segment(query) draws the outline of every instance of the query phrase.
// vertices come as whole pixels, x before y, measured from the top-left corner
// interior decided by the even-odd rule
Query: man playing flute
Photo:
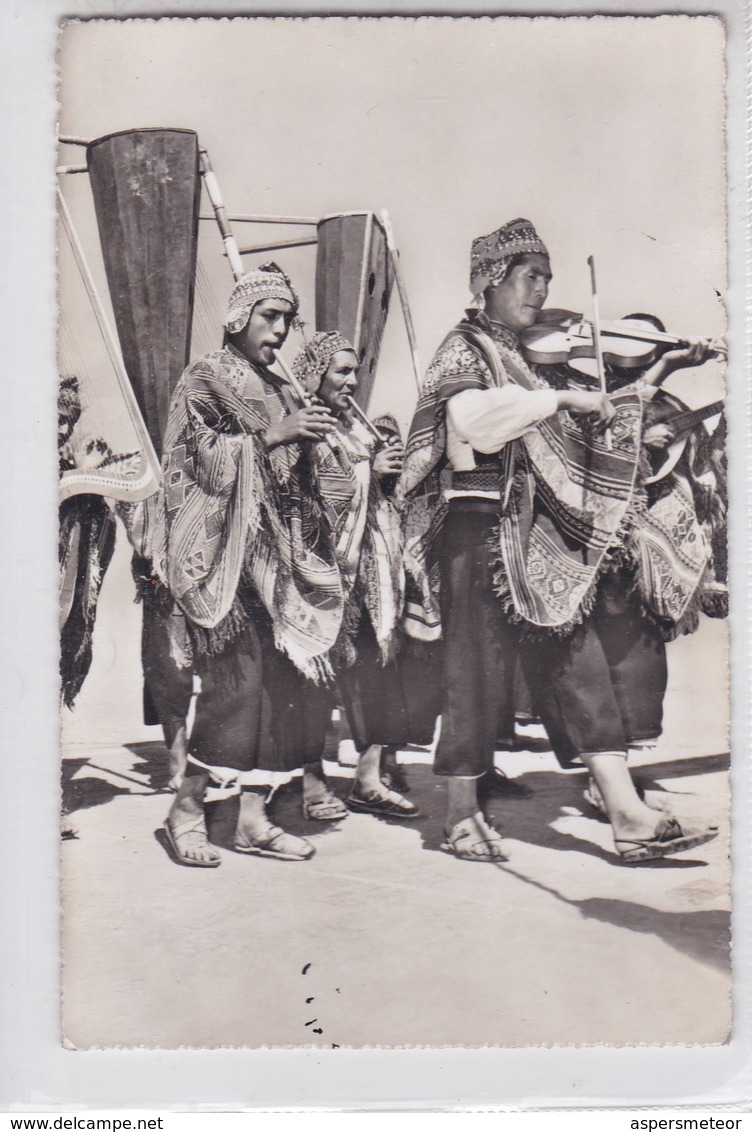
[[[290,835],[271,822],[265,806],[274,790],[302,771],[298,754],[284,733],[285,705],[298,699],[306,678],[321,679],[329,672],[327,656],[339,633],[344,603],[340,575],[311,485],[308,441],[322,439],[335,425],[324,406],[301,407],[293,401],[288,385],[269,369],[298,311],[298,297],[284,273],[272,263],[241,277],[230,296],[225,346],[190,365],[176,387],[164,441],[163,490],[155,508],[144,512],[154,528],[143,533],[148,556],[188,625],[188,653],[202,681],[183,780],[164,825],[176,861],[186,866],[217,867],[221,857],[208,842],[204,814],[204,794],[211,784],[240,792],[239,816],[233,845],[238,852],[296,861],[311,858],[315,849],[307,839]]]

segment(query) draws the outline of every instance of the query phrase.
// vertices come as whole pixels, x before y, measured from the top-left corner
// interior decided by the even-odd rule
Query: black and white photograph
[[[62,1041],[69,1051],[139,1050],[721,1047],[732,1035],[729,640],[727,390],[726,31],[715,15],[657,16],[311,17],[64,19],[59,27],[57,182]]]

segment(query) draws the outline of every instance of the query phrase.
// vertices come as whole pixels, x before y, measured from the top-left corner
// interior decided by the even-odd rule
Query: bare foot
[[[482,814],[478,812],[455,823],[446,833],[441,848],[446,852],[452,853],[460,859],[495,863],[508,860],[501,834],[486,822]]]
[[[271,823],[266,812],[266,790],[242,789],[240,797],[240,806],[234,844],[236,851],[247,854],[269,857],[285,860],[304,860],[314,855],[316,849],[307,839],[294,836]]]
[[[271,826],[266,810],[266,798],[268,789],[243,789],[240,794],[238,818],[236,830],[236,841],[252,843],[256,837],[262,836]]]
[[[259,831],[251,838],[235,836],[235,850],[240,853],[293,861],[310,859],[315,853],[315,847],[306,839],[290,834],[269,822],[264,830]]]
[[[639,806],[631,807],[629,813],[620,812],[611,816],[610,821],[615,840],[648,840],[652,838],[657,827],[672,815],[661,816],[655,809],[641,802]]]
[[[327,781],[320,761],[316,763],[306,764],[303,769],[303,808],[305,816],[313,816],[318,820],[335,820],[339,817],[347,817],[348,811],[332,790]]]
[[[221,858],[208,841],[204,813],[204,795],[209,777],[207,773],[185,777],[168,814],[165,827],[172,849],[180,863],[202,867],[215,867],[220,864]]]
[[[308,820],[323,821],[338,821],[347,817],[349,812],[343,803],[331,789],[326,781],[320,768],[316,770],[309,770],[306,766],[303,777],[303,814]]]

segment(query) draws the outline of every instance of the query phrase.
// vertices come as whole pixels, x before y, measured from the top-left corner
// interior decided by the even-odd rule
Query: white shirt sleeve
[[[486,454],[498,451],[507,443],[517,438],[534,425],[557,413],[557,396],[555,390],[527,390],[510,383],[502,387],[484,390],[468,389],[454,395],[447,403],[447,418],[450,429],[460,441],[464,441],[477,451]]]

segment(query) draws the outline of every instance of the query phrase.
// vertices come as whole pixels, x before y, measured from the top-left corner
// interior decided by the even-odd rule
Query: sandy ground
[[[63,730],[65,793],[79,837],[62,844],[64,896],[64,1026],[67,1042],[76,1047],[342,1046],[503,1046],[722,1043],[730,1028],[728,790],[724,697],[726,632],[724,623],[704,621],[698,633],[670,645],[670,682],[664,734],[657,748],[635,758],[634,769],[682,818],[719,822],[721,836],[702,848],[639,868],[618,863],[608,825],[594,819],[582,798],[583,773],[562,773],[535,728],[523,730],[533,750],[498,756],[500,766],[535,790],[532,800],[497,800],[489,810],[508,838],[509,861],[502,866],[461,862],[439,851],[446,784],[431,773],[429,752],[414,750],[401,753],[423,820],[396,824],[357,814],[332,827],[303,822],[296,788],[279,793],[276,816],[287,829],[312,837],[318,853],[302,864],[243,857],[224,849],[219,870],[182,869],[169,858],[160,830],[170,800],[164,789],[167,762],[159,731],[140,724],[139,611],[134,605],[123,538],[104,586],[95,642],[95,664],[73,714],[66,713]],[[232,801],[212,806],[211,835],[222,846],[233,823]],[[348,769],[334,767],[338,792],[346,794]]]

